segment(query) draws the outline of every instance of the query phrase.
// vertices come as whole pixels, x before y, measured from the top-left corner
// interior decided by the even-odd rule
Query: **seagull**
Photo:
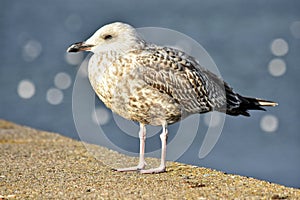
[[[200,65],[198,61],[193,57],[182,51],[175,48],[148,43],[140,37],[135,28],[128,24],[119,22],[115,22],[103,26],[85,41],[72,44],[66,51],[71,52],[89,51],[93,53],[89,61],[88,68],[88,74],[89,80],[94,91],[104,104],[115,113],[127,119],[138,122],[140,127],[139,133],[140,145],[139,162],[137,166],[118,169],[115,170],[122,172],[129,171],[138,171],[141,173],[160,173],[166,171],[166,155],[168,131],[167,126],[177,122],[193,114],[206,113],[212,111],[216,111],[235,116],[241,115],[246,116],[250,116],[248,110],[265,110],[263,106],[277,106],[275,102],[261,99],[242,96],[234,91],[229,85],[216,75]],[[145,152],[146,129],[146,125],[162,126],[162,133],[160,134],[161,144],[161,163],[157,168],[145,169],[146,164],[144,156]]]

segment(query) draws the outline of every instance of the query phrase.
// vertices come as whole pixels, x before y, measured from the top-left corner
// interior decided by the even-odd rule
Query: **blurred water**
[[[299,92],[300,34],[300,1],[282,1],[278,0],[268,1],[229,1],[223,2],[214,0],[206,1],[184,1],[180,2],[155,0],[146,2],[126,1],[67,0],[63,1],[29,1],[2,0],[0,8],[0,60],[0,87],[1,91],[0,106],[0,118],[42,129],[57,132],[72,138],[79,139],[74,126],[71,108],[72,85],[79,65],[87,54],[65,55],[66,48],[72,43],[86,39],[97,29],[104,24],[115,21],[125,21],[137,27],[157,26],[173,29],[188,35],[204,46],[217,65],[224,79],[239,92],[244,95],[261,97],[279,102],[279,107],[268,109],[268,113],[252,112],[252,118],[238,117],[227,117],[221,138],[211,153],[203,159],[198,159],[198,151],[204,137],[201,133],[197,135],[192,145],[179,161],[217,169],[227,172],[250,176],[294,187],[300,187],[300,137],[298,120],[299,116]],[[106,127],[110,130],[112,138],[120,138],[120,145],[133,151],[138,151],[138,139],[132,140],[132,143],[123,142],[127,138],[114,123],[108,123],[112,118],[111,113],[104,108],[101,102],[97,101],[97,105],[101,108],[97,113],[106,113]],[[159,148],[159,137],[152,136],[148,150]],[[177,125],[172,125],[169,138],[173,138],[172,131],[178,129]],[[200,125],[206,129],[205,118],[201,117]]]

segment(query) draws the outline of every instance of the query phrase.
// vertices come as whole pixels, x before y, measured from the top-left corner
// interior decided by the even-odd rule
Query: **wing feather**
[[[188,113],[201,113],[216,110],[225,112],[228,106],[227,97],[234,104],[238,103],[238,99],[235,99],[236,95],[228,85],[221,79],[206,69],[200,66],[200,64],[192,57],[179,50],[167,47],[160,47],[152,45],[142,51],[144,52],[138,54],[136,61],[143,78],[146,83],[161,92],[167,94],[182,106]]]

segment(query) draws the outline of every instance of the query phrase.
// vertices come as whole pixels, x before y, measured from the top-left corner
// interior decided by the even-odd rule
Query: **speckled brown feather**
[[[234,94],[232,90],[218,77],[199,65],[199,64],[195,59],[176,49],[165,47],[159,47],[152,45],[144,49],[147,53],[140,54],[137,58],[136,61],[140,67],[143,74],[143,77],[147,84],[158,90],[162,93],[166,93],[182,106],[185,112],[192,114],[193,113],[204,113],[212,110],[225,111],[226,109],[226,98],[225,87],[229,93],[230,92]]]
[[[108,107],[125,118],[141,122],[145,124],[160,125],[164,120],[168,123],[174,123],[191,114],[208,112],[214,110],[233,115],[243,115],[248,116],[247,107],[247,103],[244,109],[239,109],[247,99],[236,93],[232,89],[228,84],[214,74],[204,68],[192,57],[179,50],[171,48],[145,44],[141,49],[136,49],[118,56],[111,52],[99,55],[94,55],[98,60],[96,64],[91,64],[95,61],[91,60],[90,75],[90,79],[93,87],[100,98]],[[261,109],[258,104],[252,109]]]

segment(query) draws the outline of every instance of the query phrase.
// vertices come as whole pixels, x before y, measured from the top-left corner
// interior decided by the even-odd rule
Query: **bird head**
[[[99,29],[89,38],[85,41],[72,44],[66,51],[69,52],[90,51],[94,53],[103,53],[111,51],[114,51],[119,53],[126,52],[133,49],[138,48],[143,42],[139,37],[135,29],[131,26],[127,24],[119,22],[108,24],[104,26]]]

